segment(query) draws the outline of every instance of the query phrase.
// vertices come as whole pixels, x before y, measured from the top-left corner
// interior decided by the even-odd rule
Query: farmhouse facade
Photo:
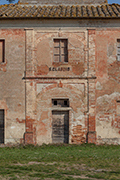
[[[51,1],[49,0],[34,1],[28,0],[20,0],[17,4],[3,5],[0,6],[0,142],[5,144],[10,143],[29,143],[41,145],[43,143],[64,143],[79,144],[83,143],[108,144],[120,144],[120,5],[116,4],[109,5],[106,0],[64,0],[66,1],[56,0]]]

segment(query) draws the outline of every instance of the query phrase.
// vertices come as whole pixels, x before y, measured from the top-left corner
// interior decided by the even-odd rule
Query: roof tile
[[[50,5],[38,6],[34,5],[28,6],[30,5],[16,4],[11,4],[9,5],[1,5],[0,8],[0,17],[1,19],[8,18],[119,18],[120,16],[120,5],[116,4],[108,5],[110,4],[104,4],[96,6],[90,5],[80,6],[82,5]]]

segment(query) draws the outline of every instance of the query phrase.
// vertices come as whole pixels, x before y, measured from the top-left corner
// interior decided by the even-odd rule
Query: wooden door
[[[53,119],[52,124],[52,142],[55,143],[68,143],[69,141],[69,111],[53,111],[52,114],[52,121]]]
[[[4,143],[4,110],[0,110],[0,143]]]

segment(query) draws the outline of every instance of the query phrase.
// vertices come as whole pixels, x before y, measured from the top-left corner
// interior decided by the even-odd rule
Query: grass
[[[44,179],[49,180],[47,179],[55,180],[53,179],[70,180],[85,180],[92,179],[97,180],[95,179],[104,180],[120,180],[120,146],[116,146],[112,145],[97,146],[92,144],[74,145],[66,145],[62,144],[60,145],[46,145],[38,146],[28,145],[26,146],[22,145],[14,147],[8,147],[0,148],[0,179],[4,180],[5,179],[16,180],[29,179],[31,180],[36,179]]]

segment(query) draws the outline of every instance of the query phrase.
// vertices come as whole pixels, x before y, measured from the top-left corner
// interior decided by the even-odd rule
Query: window
[[[54,104],[55,105],[57,105],[57,101],[55,99]]]
[[[68,47],[67,49],[68,44],[68,40],[66,39],[54,39],[54,62],[68,62]]]
[[[0,144],[3,143],[4,143],[4,110],[2,109],[0,109]]]
[[[61,107],[69,107],[69,99],[52,99],[52,104],[53,108],[54,106]]]
[[[116,114],[120,116],[120,101],[117,101],[116,108]]]
[[[4,57],[5,51],[5,40],[0,40],[0,63],[5,62],[5,55]]]
[[[64,106],[67,106],[68,102],[66,99],[64,102]]]
[[[117,42],[117,60],[120,61],[120,39],[118,39]]]

